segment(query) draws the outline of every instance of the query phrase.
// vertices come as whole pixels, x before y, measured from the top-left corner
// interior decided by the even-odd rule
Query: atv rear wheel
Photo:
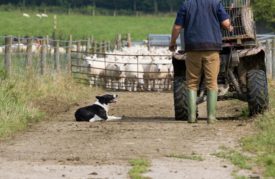
[[[182,120],[187,121],[188,119],[188,112],[187,95],[187,87],[186,82],[184,77],[180,76],[175,76],[174,79],[174,88],[173,86],[174,94],[174,101],[175,119],[178,120]]]
[[[250,116],[254,116],[258,114],[262,114],[266,109],[268,109],[269,104],[268,87],[266,73],[262,70],[250,70],[247,74],[247,78],[248,100],[248,104],[250,115]]]

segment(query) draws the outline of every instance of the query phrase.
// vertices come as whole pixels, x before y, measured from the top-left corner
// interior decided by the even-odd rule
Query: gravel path
[[[173,113],[172,94],[168,93],[118,93],[120,97],[119,102],[113,106],[110,113],[119,116],[125,116],[123,121],[115,122],[81,123],[74,122],[73,114],[78,105],[72,107],[56,114],[57,108],[53,114],[47,110],[49,119],[33,125],[25,132],[18,134],[14,137],[5,141],[0,141],[0,178],[10,179],[25,178],[77,178],[128,178],[129,164],[130,159],[146,158],[151,161],[152,165],[149,172],[145,176],[158,179],[175,178],[210,178],[230,178],[234,167],[226,161],[216,158],[212,154],[217,152],[221,146],[232,147],[239,147],[238,140],[243,136],[252,133],[251,122],[236,120],[240,114],[244,104],[235,101],[219,103],[218,114],[223,120],[213,125],[207,125],[203,119],[197,124],[190,125],[185,122],[177,122],[172,119]],[[187,160],[165,157],[171,155],[190,155],[195,154],[202,157],[204,161]],[[205,118],[205,104],[200,106],[200,118]],[[51,110],[56,105],[54,100],[47,104]],[[89,102],[81,102],[81,107]]]

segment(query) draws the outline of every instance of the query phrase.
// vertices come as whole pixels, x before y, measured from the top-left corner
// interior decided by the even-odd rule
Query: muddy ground
[[[201,120],[198,124],[190,124],[173,120],[173,97],[171,93],[119,93],[119,102],[111,108],[110,114],[117,116],[125,116],[120,122],[75,123],[73,114],[78,107],[95,102],[92,95],[87,101],[72,105],[63,104],[56,99],[46,101],[36,102],[47,114],[47,120],[34,124],[27,130],[5,141],[0,141],[0,178],[107,178],[128,178],[128,172],[130,168],[129,160],[143,158],[150,160],[152,165],[149,172],[144,175],[153,178],[232,178],[232,173],[235,168],[227,161],[212,156],[222,147],[239,148],[238,142],[240,138],[253,132],[253,122],[242,119],[241,114],[245,104],[236,101],[218,102],[218,116],[222,120],[213,125],[207,125],[205,120]],[[187,160],[165,157],[171,155],[190,155],[195,154],[203,157],[203,161]],[[201,119],[206,118],[205,103],[199,106]],[[252,174],[244,172],[247,176]]]

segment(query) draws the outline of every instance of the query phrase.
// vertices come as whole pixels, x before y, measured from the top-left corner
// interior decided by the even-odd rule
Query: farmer
[[[169,46],[169,50],[174,52],[176,49],[176,41],[180,33],[182,28],[184,28],[184,37],[186,56],[186,67],[187,69],[186,74],[188,93],[188,122],[193,123],[197,122],[196,115],[196,109],[197,89],[200,82],[202,70],[204,71],[206,88],[207,88],[207,107],[208,123],[214,123],[216,119],[217,92],[218,88],[217,81],[220,65],[219,52],[222,46],[222,41],[221,26],[231,32],[233,28],[230,22],[229,17],[220,1],[218,0],[188,0],[183,3],[178,12],[172,31],[172,38]]]

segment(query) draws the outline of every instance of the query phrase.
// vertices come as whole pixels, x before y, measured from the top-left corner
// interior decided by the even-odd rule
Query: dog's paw
[[[94,123],[92,122],[96,122],[96,120],[95,119],[92,119],[88,122]]]
[[[109,116],[107,120],[110,121],[121,120],[123,118],[121,117]]]

